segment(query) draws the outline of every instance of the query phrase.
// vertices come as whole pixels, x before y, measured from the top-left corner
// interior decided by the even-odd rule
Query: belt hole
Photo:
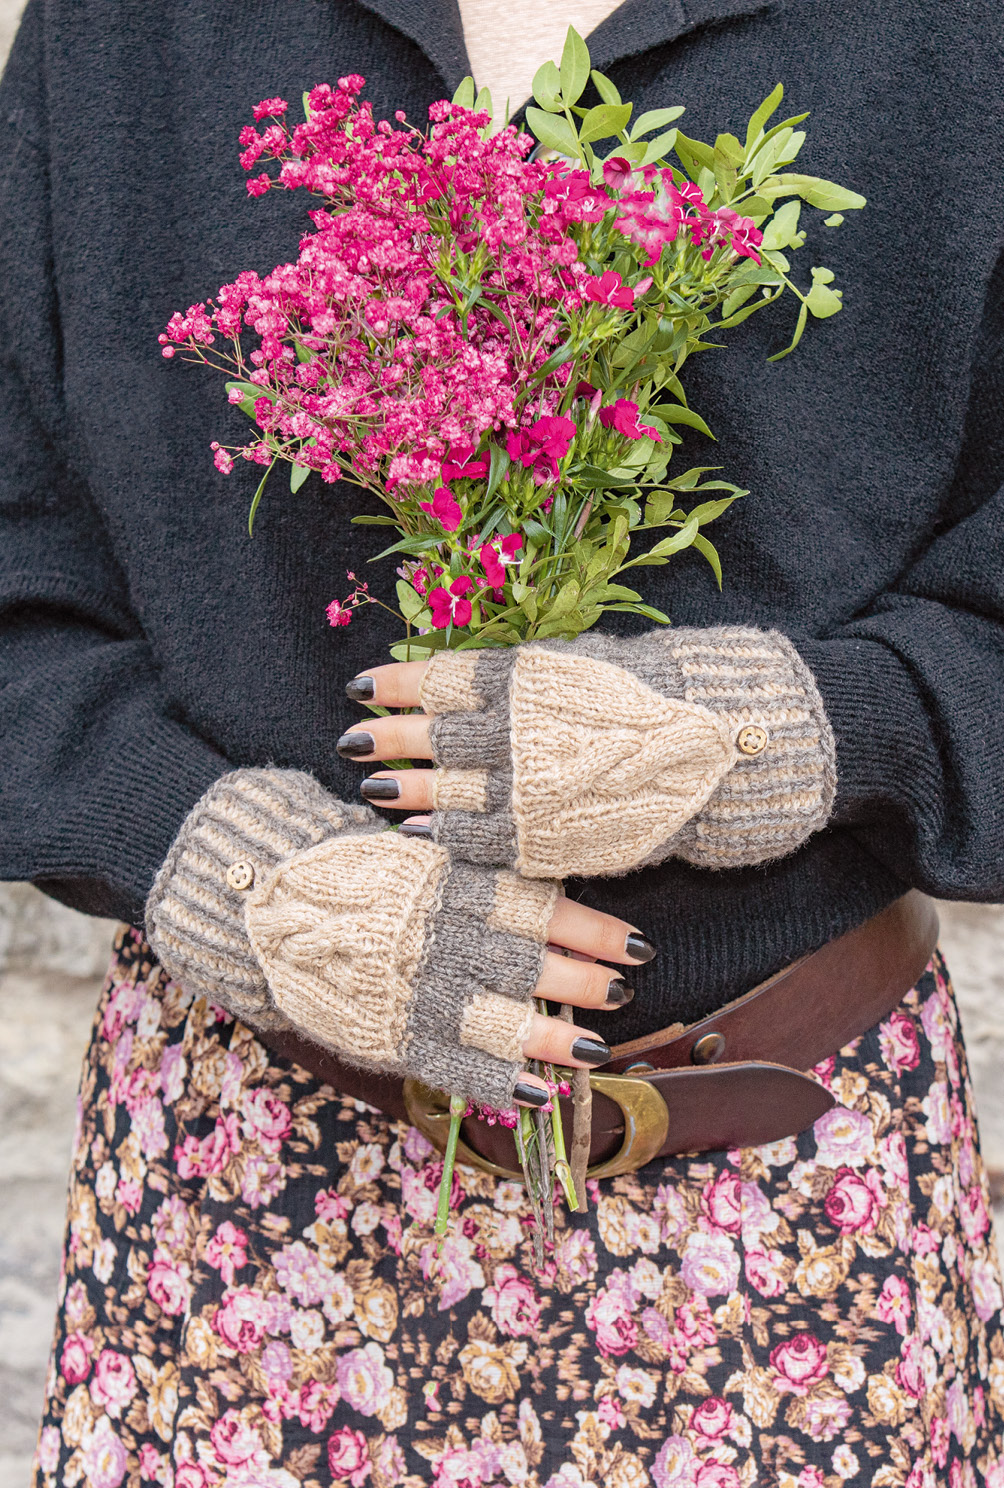
[[[691,1050],[691,1062],[699,1065],[710,1064],[718,1060],[724,1052],[726,1043],[724,1035],[719,1032],[711,1032],[698,1039]]]

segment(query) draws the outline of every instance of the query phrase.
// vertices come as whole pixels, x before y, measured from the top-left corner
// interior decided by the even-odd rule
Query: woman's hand
[[[603,959],[628,968],[650,961],[657,952],[649,941],[626,922],[563,897],[557,899],[548,929],[548,947],[534,996],[548,1001],[588,1010],[614,1010],[627,1004],[635,993],[622,975],[599,962]],[[527,1058],[561,1066],[595,1067],[607,1061],[611,1051],[601,1036],[579,1025],[535,1013],[522,1051]],[[540,1078],[525,1074],[516,1087],[516,1097],[521,1104],[538,1105],[546,1098],[546,1087]]]
[[[424,713],[386,715],[369,718],[338,741],[338,753],[343,757],[364,763],[386,759],[432,759],[431,717]],[[377,666],[347,685],[347,691],[352,701],[390,708],[420,708],[420,683],[428,667],[427,660]],[[433,810],[433,770],[408,768],[400,771],[379,771],[365,779],[359,787],[367,801],[401,810],[425,812]],[[427,817],[410,817],[404,825],[409,828],[425,827],[412,835],[429,835]]]
[[[779,632],[732,627],[701,629],[665,627],[633,638],[589,633],[571,642],[527,642],[507,648],[436,651],[429,661],[376,667],[349,683],[349,698],[390,708],[422,708],[424,712],[367,719],[338,742],[341,755],[359,760],[432,759],[439,769],[381,770],[362,783],[366,800],[421,814],[405,830],[429,835],[461,861],[514,868],[525,878],[562,878],[627,872],[674,856],[702,867],[740,867],[785,855],[826,824],[835,791],[834,740],[815,681],[790,640]]]

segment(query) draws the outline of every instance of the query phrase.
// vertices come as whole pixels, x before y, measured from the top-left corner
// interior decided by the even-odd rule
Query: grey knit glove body
[[[451,861],[445,847],[391,833],[369,808],[344,805],[301,771],[244,769],[221,778],[186,818],[146,905],[148,939],[169,975],[207,995],[253,1027],[292,1028],[351,1063],[382,1073],[417,1076],[425,1083],[500,1109],[510,1108],[523,1063],[522,1047],[534,1013],[532,995],[543,968],[547,931],[559,885],[524,881],[511,872]]]
[[[421,702],[431,721],[434,762],[432,837],[457,856],[478,863],[505,863],[529,878],[618,874],[674,857],[708,868],[745,866],[788,854],[828,821],[836,786],[834,740],[814,679],[792,643],[779,632],[724,627],[705,629],[663,628],[630,640],[591,634],[572,642],[531,643],[505,650],[441,651],[433,657],[422,681]]]

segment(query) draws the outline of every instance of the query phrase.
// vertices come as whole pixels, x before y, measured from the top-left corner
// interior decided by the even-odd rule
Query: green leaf
[[[555,150],[559,153],[575,160],[579,157],[578,143],[574,129],[564,117],[528,107],[526,111],[526,121],[535,138],[546,148]]]
[[[802,201],[796,200],[785,203],[780,207],[764,228],[763,237],[763,246],[765,250],[779,250],[789,246],[797,233]]]
[[[474,105],[474,112],[487,112],[489,116],[493,116],[493,109],[492,96],[490,90],[486,87],[482,87],[478,93]]]
[[[647,556],[667,557],[692,545],[699,532],[699,522],[692,513],[678,532],[662,540],[652,548]]]
[[[548,112],[557,112],[561,107],[559,99],[561,87],[560,73],[554,61],[546,61],[535,73],[532,84],[532,94],[542,108]]]
[[[802,336],[807,321],[808,313],[807,303],[803,302],[801,306],[792,340],[786,349],[768,358],[768,361],[775,362],[785,358],[796,348]]]
[[[424,598],[417,593],[412,585],[403,580],[398,580],[396,584],[396,591],[401,611],[406,620],[412,621],[427,606]]]
[[[474,108],[475,94],[475,86],[473,77],[468,75],[461,81],[452,98],[452,103],[456,105],[470,110]]]
[[[253,536],[253,527],[255,516],[263,494],[267,480],[276,463],[275,457],[265,471],[253,498],[249,512],[248,523],[249,538]]]
[[[695,165],[713,171],[715,157],[713,148],[703,143],[689,138],[681,132],[677,130],[676,152],[690,174],[696,174]]]
[[[570,342],[565,342],[554,351],[534,374],[533,381],[540,381],[558,368],[574,358],[575,352]]]
[[[570,26],[567,33],[560,65],[561,94],[565,105],[575,104],[585,88],[590,76],[590,59],[587,46],[576,30]]]
[[[675,128],[667,132],[659,135],[647,143],[644,153],[638,163],[639,166],[651,164],[658,160],[663,159],[676,147],[678,132]],[[632,145],[629,149],[635,149]]]
[[[304,91],[301,96],[303,112],[305,120],[309,122],[311,116],[309,106],[309,91]]]
[[[731,165],[737,168],[743,164],[745,156],[744,148],[736,137],[730,133],[722,133],[717,136],[715,142],[715,153],[719,155]]]
[[[364,514],[359,514],[350,519],[353,524],[362,525],[380,525],[397,527],[397,522],[395,518],[388,515]]]
[[[296,463],[292,463],[290,470],[290,491],[295,494],[304,483],[311,472],[311,467]]]
[[[428,534],[404,537],[367,561],[374,562],[398,552],[413,556],[418,556],[439,546],[443,539],[442,535],[438,536]]]
[[[838,212],[831,215],[824,219],[824,225],[831,227],[836,227],[842,224],[844,220],[843,214]]]
[[[727,497],[705,502],[694,508],[688,513],[688,517],[697,519],[699,527],[705,525],[716,519],[726,511],[737,498],[736,494]]]
[[[611,105],[601,104],[588,110],[579,126],[579,141],[592,141],[617,136],[626,129],[632,110],[632,104]]]
[[[716,439],[705,421],[692,409],[677,404],[660,404],[653,407],[650,412],[672,424],[681,424],[691,427],[712,439]]]
[[[633,141],[637,141],[644,135],[654,130],[661,130],[667,125],[673,122],[685,112],[684,106],[676,106],[646,111],[636,120],[630,132],[630,137]]]
[[[656,608],[647,604],[635,603],[617,603],[604,606],[607,610],[633,613],[641,615],[658,623],[669,625],[672,623],[670,617]]]
[[[615,476],[609,471],[591,464],[583,464],[568,474],[578,488],[585,490],[617,489],[636,485],[637,481],[633,478]]]
[[[436,651],[446,647],[446,630],[433,632],[407,641],[402,641],[389,646],[390,654],[396,660],[400,661],[425,659]]]
[[[711,566],[716,578],[718,587],[722,589],[722,569],[719,555],[713,544],[701,534],[694,537],[693,545],[705,558]]]
[[[490,500],[494,495],[506,473],[510,464],[510,458],[505,448],[498,445],[491,445],[489,452],[490,465],[489,470],[489,478],[485,497],[486,501]]]
[[[804,303],[810,314],[819,319],[825,319],[839,312],[842,308],[842,297],[840,292],[828,288],[834,277],[833,271],[823,268],[812,268],[813,285]]]
[[[768,120],[776,111],[783,99],[784,89],[782,84],[778,83],[769,95],[759,106],[751,117],[746,132],[746,147],[748,151],[765,127]]]
[[[603,74],[594,69],[590,75],[596,90],[604,103],[616,105],[622,102],[619,91],[611,80]]]
[[[759,188],[764,181],[774,173],[775,167],[781,158],[794,132],[789,129],[783,129],[771,139],[766,140],[756,152],[751,163],[751,180],[754,188]]]
[[[804,199],[811,205],[830,212],[839,212],[863,208],[868,200],[864,196],[825,179],[791,173],[784,173],[778,176],[779,183]]]

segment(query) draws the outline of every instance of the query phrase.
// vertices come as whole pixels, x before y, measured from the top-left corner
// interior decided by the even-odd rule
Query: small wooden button
[[[719,1032],[711,1032],[698,1039],[691,1051],[691,1061],[696,1064],[711,1064],[720,1058],[724,1051],[726,1041],[724,1035]]]
[[[739,731],[736,741],[737,747],[744,755],[755,756],[762,752],[767,745],[769,737],[765,728],[756,724],[748,724]]]
[[[231,888],[240,891],[247,890],[253,886],[255,877],[255,870],[253,864],[246,860],[238,860],[229,867],[226,874],[226,881]]]

